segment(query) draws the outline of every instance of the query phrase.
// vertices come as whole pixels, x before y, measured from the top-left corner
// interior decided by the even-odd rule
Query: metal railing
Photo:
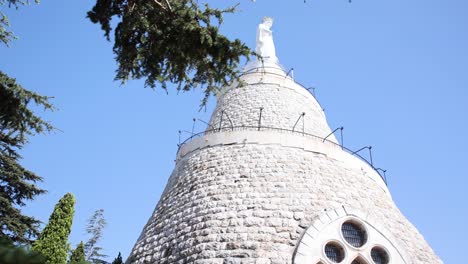
[[[387,186],[386,171],[380,168],[374,167],[373,162],[368,160],[364,157],[357,153],[361,150],[354,151],[343,146],[343,145],[322,137],[304,132],[288,129],[275,127],[261,126],[231,126],[226,127],[222,127],[211,129],[205,130],[205,131],[193,134],[182,142],[179,142],[178,147],[177,154],[183,146],[195,138],[200,137],[207,135],[221,132],[232,131],[276,131],[282,133],[287,133],[296,134],[320,140],[323,143],[327,142],[339,147],[350,154],[357,157],[369,165],[373,169],[375,170],[385,183]],[[383,174],[379,172],[382,170]],[[365,149],[370,147],[364,147]],[[370,158],[372,155],[370,152]]]
[[[295,130],[297,123],[302,119],[303,123],[305,112],[300,115],[292,129],[281,128],[277,127],[262,126],[262,115],[263,107],[260,107],[258,126],[234,126],[232,121],[229,116],[224,110],[222,110],[218,129],[211,124],[199,119],[198,120],[208,125],[208,129],[202,132],[196,133],[193,132],[195,123],[192,128],[192,132],[184,131],[179,131],[179,141],[177,153],[179,153],[182,146],[197,137],[201,137],[210,134],[228,131],[254,131],[267,130],[285,133],[299,134],[303,136],[310,137],[320,140],[323,143],[327,142],[340,147],[343,150],[367,163],[371,168],[375,170],[385,183],[387,186],[386,170],[374,166],[372,158],[372,146],[367,146],[355,151],[354,151],[343,146],[343,127],[339,127],[323,138],[322,137],[304,132],[304,123],[302,131]],[[265,66],[266,67],[255,67],[248,70],[239,75],[239,78],[246,75],[258,73],[262,73],[282,77],[285,79],[289,77],[292,81],[310,93],[323,111],[324,110],[320,103],[317,99],[315,93],[315,88],[311,87],[308,88],[295,80],[290,75],[291,70],[287,73],[281,68]],[[339,129],[341,133],[341,145],[335,142],[327,139]],[[370,161],[357,153],[364,149],[368,149],[369,153]],[[191,133],[191,136],[181,142],[181,132],[186,132]],[[224,115],[228,119],[230,126],[226,127],[222,127]],[[282,74],[264,70],[269,68],[278,70],[279,69],[284,73]],[[248,86],[256,83],[246,83]]]
[[[242,73],[238,76],[239,78],[243,76],[258,73],[267,73],[271,75],[287,78],[288,77],[290,77],[292,81],[296,83],[298,85],[303,88],[316,99],[316,101],[320,106],[323,111],[323,108],[320,103],[316,97],[315,92],[315,87],[307,87],[294,79],[287,73],[282,69],[281,70],[285,73],[283,74],[285,75],[272,72],[268,72],[264,70],[267,69],[276,69],[278,70],[280,68],[265,66],[267,67],[258,67],[252,68],[247,71]],[[253,85],[249,83],[248,83],[248,85]]]

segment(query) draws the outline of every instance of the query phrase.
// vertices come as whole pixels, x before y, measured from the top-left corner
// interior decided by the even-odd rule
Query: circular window
[[[363,246],[367,241],[367,235],[364,227],[361,225],[353,221],[347,221],[342,224],[341,229],[344,238],[348,243],[354,247],[358,248]]]
[[[377,264],[388,264],[389,262],[389,257],[387,252],[382,248],[378,247],[374,247],[373,249],[372,247],[371,254],[372,260]]]
[[[325,245],[325,253],[328,259],[335,263],[339,263],[342,262],[345,256],[343,247],[337,243],[333,242],[330,242]]]
[[[351,263],[352,264],[367,264],[365,260],[364,262],[364,260],[360,258],[358,258],[354,259]]]

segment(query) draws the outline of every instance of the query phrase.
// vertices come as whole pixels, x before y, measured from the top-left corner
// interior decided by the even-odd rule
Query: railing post
[[[178,131],[179,135],[178,137],[179,139],[178,147],[180,147],[181,141],[181,130]]]
[[[360,148],[360,149],[353,152],[350,154],[354,155],[359,152],[363,150],[364,149],[368,148],[371,146],[367,146]]]
[[[212,131],[213,130],[214,130],[216,129],[212,126],[214,125],[211,125],[205,121],[199,118],[197,119],[208,126],[208,131],[211,126]]]
[[[341,130],[341,135],[342,133],[342,129],[343,131],[344,127],[339,127],[337,128],[330,133],[329,133],[325,138],[324,137],[322,142],[326,142],[324,141],[328,139],[327,138],[333,134],[338,130]],[[343,145],[341,145],[341,146],[343,150]]]
[[[303,112],[297,120],[293,127],[292,131],[294,132],[296,126],[300,119],[304,117],[305,116],[305,112]]]
[[[222,110],[221,113],[220,122],[219,127],[219,131],[221,131],[222,124],[224,112],[224,110]]]
[[[372,150],[371,152],[372,146],[366,146],[364,147],[363,147],[360,149],[351,153],[353,155],[354,155],[362,150],[367,148],[368,150],[369,148],[370,161],[370,164],[373,169],[375,169],[375,167],[373,165]],[[369,161],[368,161],[366,160],[368,164],[369,162]]]
[[[383,177],[382,174],[379,173],[379,174],[383,179],[387,186],[388,186],[387,178],[386,175],[386,171],[388,171],[381,168],[375,168],[376,171],[382,171],[383,173]]]
[[[291,68],[287,73],[285,77],[285,80],[291,73],[291,78],[294,79],[293,72],[294,68]]]
[[[341,127],[340,131],[341,139],[341,143],[342,151],[344,149],[343,132],[344,127]]]
[[[224,115],[226,115],[226,117],[230,123],[231,127],[231,131],[235,130],[234,129],[233,123],[229,116],[226,112],[223,112]]]
[[[260,131],[261,127],[261,123],[262,115],[263,107],[260,107],[259,119],[258,124],[258,131]]]
[[[315,91],[316,87],[310,87],[305,89],[308,90],[310,92],[311,88],[312,90],[312,94],[315,99],[316,96]]]
[[[194,117],[193,120],[192,132],[191,132],[193,136],[194,132],[194,131],[196,120]]]

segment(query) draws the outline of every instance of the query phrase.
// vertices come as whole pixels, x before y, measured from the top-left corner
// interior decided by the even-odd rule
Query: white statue
[[[265,62],[270,62],[277,63],[278,59],[276,55],[272,32],[270,28],[272,27],[273,23],[273,19],[270,17],[264,17],[261,24],[260,23],[257,30],[256,49],[256,53],[262,57]]]

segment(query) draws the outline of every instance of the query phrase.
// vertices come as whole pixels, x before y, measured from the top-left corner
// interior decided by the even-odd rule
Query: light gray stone
[[[331,131],[327,124],[321,107],[309,93],[290,79],[265,72],[259,72],[242,77],[249,84],[243,87],[228,87],[218,97],[218,104],[212,116],[210,123],[213,128],[219,128],[222,110],[229,116],[230,122],[224,113],[221,127],[238,126],[252,126],[244,131],[209,131],[205,136],[193,140],[182,147],[178,153],[176,165],[157,206],[133,248],[127,263],[156,263],[160,264],[185,263],[213,264],[230,263],[282,264],[292,263],[294,253],[306,229],[310,232],[304,236],[302,243],[311,243],[318,231],[327,223],[342,216],[353,214],[353,208],[357,208],[359,213],[387,230],[396,243],[403,247],[412,263],[442,263],[419,232],[402,214],[392,200],[388,190],[380,177],[369,165],[346,152],[334,143],[336,139],[331,135],[332,142],[323,142],[320,138],[328,135]],[[262,125],[291,130],[301,113],[305,112],[304,131],[317,137],[277,130],[256,130],[260,107],[263,107]],[[302,122],[298,122],[298,129],[302,132]]]

